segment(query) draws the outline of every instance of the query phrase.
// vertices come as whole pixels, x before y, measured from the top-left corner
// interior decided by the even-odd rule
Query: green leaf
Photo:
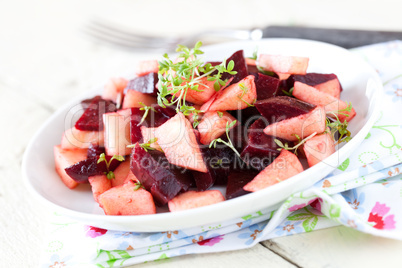
[[[287,219],[293,221],[297,221],[304,220],[314,217],[314,215],[310,213],[298,213],[300,214],[296,214],[288,217]]]
[[[365,139],[369,139],[371,137],[371,133],[370,132],[366,135]]]
[[[338,218],[340,215],[340,211],[341,209],[339,205],[335,204],[331,204],[329,213],[331,218],[334,219],[334,218]]]
[[[339,170],[344,171],[347,169],[350,163],[350,159],[348,157],[338,168]]]
[[[316,226],[316,225],[318,221],[318,217],[316,216],[313,217],[305,220],[302,225],[303,225],[303,227],[306,232],[310,232],[313,231]]]
[[[122,258],[128,258],[132,257],[126,252],[128,251],[122,250],[113,250],[113,252],[115,252],[119,254]]]

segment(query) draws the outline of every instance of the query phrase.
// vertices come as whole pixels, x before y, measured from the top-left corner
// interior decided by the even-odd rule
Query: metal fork
[[[93,38],[111,44],[116,45],[130,49],[139,50],[158,50],[173,51],[180,44],[187,46],[192,46],[203,37],[210,37],[227,38],[239,40],[257,40],[261,39],[263,34],[262,30],[257,28],[249,30],[236,30],[226,29],[206,31],[201,32],[185,37],[163,37],[149,36],[141,34],[125,29],[119,27],[103,20],[95,18],[89,21],[83,31]]]

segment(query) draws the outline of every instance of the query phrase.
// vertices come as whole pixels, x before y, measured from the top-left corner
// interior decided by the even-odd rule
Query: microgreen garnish
[[[240,157],[240,155],[238,151],[237,151],[233,145],[231,140],[229,136],[229,132],[230,128],[231,128],[236,124],[237,120],[233,120],[229,125],[229,122],[226,123],[226,135],[228,139],[228,142],[225,141],[220,138],[215,139],[210,143],[209,148],[213,147],[216,148],[216,143],[219,142],[224,144],[230,148],[235,152],[238,157]]]
[[[289,91],[283,90],[281,91],[286,95],[292,97],[293,97],[293,93],[292,95],[294,88],[293,86]]]
[[[249,59],[257,60],[258,52],[258,47],[256,47],[253,52],[253,53],[252,57],[249,57]]]
[[[220,119],[221,118],[223,117],[223,112],[217,111],[217,113]]]
[[[145,187],[141,184],[142,183],[138,181],[133,185],[135,185],[134,190],[135,191],[139,190],[140,188],[145,189]]]
[[[139,146],[143,148],[147,153],[148,151],[149,150],[155,150],[155,148],[151,147],[151,144],[156,142],[157,140],[156,136],[155,138],[151,138],[148,142],[139,144]],[[134,146],[132,145],[128,145],[134,147],[135,145]]]
[[[210,64],[206,64],[197,56],[204,53],[199,49],[203,43],[197,42],[194,48],[190,49],[184,46],[179,45],[176,51],[180,53],[178,58],[182,59],[175,63],[171,60],[167,54],[164,55],[164,60],[159,62],[158,87],[158,104],[162,107],[176,105],[176,111],[181,112],[185,115],[193,114],[197,115],[201,111],[192,106],[186,104],[186,97],[188,90],[200,91],[199,86],[203,85],[201,79],[206,77],[208,81],[215,81],[214,85],[214,89],[218,91],[221,87],[226,85],[227,81],[221,79],[222,73],[236,74],[237,72],[233,71],[234,65],[234,61],[230,61],[226,67],[226,61],[224,61],[219,65],[213,66]],[[168,98],[171,94],[172,98]]]
[[[275,142],[280,148],[277,149],[280,151],[283,149],[289,151],[294,151],[294,154],[297,155],[297,149],[302,145],[308,140],[315,136],[318,133],[314,132],[314,133],[310,135],[304,139],[303,140],[296,134],[294,134],[297,139],[298,139],[298,143],[294,146],[293,147],[289,147],[288,143],[283,144],[280,140],[276,139],[274,139]]]
[[[155,112],[157,112],[153,107],[145,105],[143,102],[139,102],[139,104],[143,106],[138,110],[142,110],[145,111],[143,116],[141,120],[137,125],[138,126],[142,124],[146,118],[149,112],[149,110],[151,110]]]
[[[257,65],[256,68],[257,66],[258,71],[262,73],[263,74],[270,76],[275,76],[275,73],[273,72],[264,70],[263,68]]]
[[[340,136],[339,137],[337,143],[338,144],[350,141],[351,137],[351,132],[347,129],[348,125],[348,121],[341,122],[337,114],[341,114],[349,118],[349,114],[343,113],[342,112],[348,111],[348,112],[352,110],[352,105],[350,102],[347,107],[336,112],[327,112],[327,114],[329,114],[335,117],[334,121],[331,121],[328,117],[326,120],[326,127],[330,129],[325,132],[332,134],[331,135],[332,137],[335,141],[335,136],[337,132],[338,132]]]
[[[216,163],[211,164],[215,167],[218,167],[222,165],[223,161],[222,159],[218,159],[216,162]]]
[[[113,171],[111,171],[109,170],[111,162],[115,159],[121,162],[125,160],[124,156],[119,155],[115,155],[108,161],[107,162],[106,156],[103,152],[102,155],[101,153],[97,162],[97,164],[98,164],[104,161],[106,165],[107,172],[104,172],[108,179],[114,179],[115,177]]]
[[[246,103],[248,107],[254,107],[254,103],[257,101],[255,99],[252,104],[249,103],[243,99],[244,95],[248,93],[249,88],[244,85],[243,83],[239,83],[239,86],[242,91],[243,91],[241,95],[242,96],[238,96],[239,99],[245,103]]]

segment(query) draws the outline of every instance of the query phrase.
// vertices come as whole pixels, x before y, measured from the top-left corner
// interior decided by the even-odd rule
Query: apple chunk
[[[306,142],[303,146],[303,149],[305,153],[308,163],[309,166],[311,167],[317,164],[322,161],[326,158],[331,155],[335,152],[335,143],[332,137],[329,133],[323,133],[323,134],[315,136],[308,140]]]
[[[203,144],[210,144],[211,141],[219,137],[226,132],[226,125],[231,123],[236,119],[227,112],[222,112],[216,111],[218,112],[208,112],[204,114],[203,118],[199,124],[198,129],[200,136],[200,142]],[[233,125],[230,129],[234,127]]]
[[[201,192],[191,191],[181,194],[177,196],[168,202],[169,210],[172,212],[186,210],[206,206],[218,203],[224,201],[225,199],[221,192],[217,190],[209,190]]]
[[[262,171],[250,182],[243,187],[244,191],[255,192],[261,190],[282,181],[294,176],[303,171],[303,168],[301,164],[296,155],[286,150],[282,149],[280,155],[268,166]]]
[[[261,67],[266,71],[268,71],[283,74],[306,74],[307,69],[309,61],[309,58],[303,57],[291,56],[275,55],[261,54],[258,58],[257,65]]]

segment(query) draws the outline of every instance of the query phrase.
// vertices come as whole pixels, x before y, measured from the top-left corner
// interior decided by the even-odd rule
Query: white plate
[[[249,41],[228,43],[210,46],[203,48],[207,60],[221,60],[239,49],[243,49],[246,56],[251,56],[255,48],[259,47],[259,53],[305,56],[310,58],[308,72],[334,73],[338,75],[344,90],[341,97],[345,100],[351,101],[358,115],[352,120],[349,128],[352,132],[353,136],[352,140],[328,158],[325,161],[285,181],[263,190],[217,204],[196,209],[173,213],[161,213],[153,215],[129,216],[106,216],[93,199],[89,185],[81,185],[73,190],[68,189],[61,181],[55,171],[53,155],[53,146],[59,144],[65,127],[64,123],[68,111],[81,100],[99,93],[101,89],[97,89],[88,93],[58,110],[39,130],[33,138],[25,152],[22,165],[23,173],[28,188],[45,203],[64,214],[86,224],[108,229],[126,231],[148,232],[173,230],[215,223],[246,215],[264,208],[274,206],[286,199],[291,194],[307,188],[328,174],[348,157],[363,140],[371,127],[379,110],[379,106],[382,89],[382,84],[376,72],[365,62],[345,49],[332,45],[313,41],[293,39],[266,39],[256,42]]]

